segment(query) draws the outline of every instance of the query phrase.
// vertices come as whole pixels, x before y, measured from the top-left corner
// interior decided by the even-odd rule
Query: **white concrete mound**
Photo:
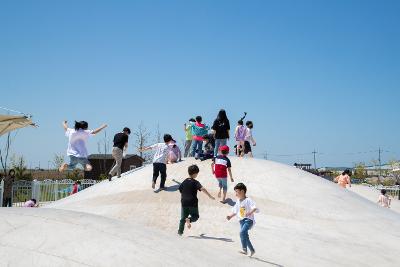
[[[400,266],[400,215],[387,209],[383,209],[363,198],[332,183],[292,167],[268,161],[255,159],[239,159],[231,157],[235,182],[229,184],[230,203],[224,205],[217,201],[212,201],[199,192],[200,219],[181,238],[176,234],[180,217],[180,195],[177,190],[179,182],[186,178],[188,166],[196,162],[201,170],[198,180],[216,197],[217,183],[211,173],[210,161],[203,162],[191,160],[168,166],[167,191],[154,193],[151,187],[152,167],[150,166],[111,182],[105,181],[72,196],[39,209],[0,209],[0,266],[189,266],[372,266]],[[256,251],[255,259],[238,254],[240,248],[239,227],[237,220],[228,222],[225,218],[235,200],[233,186],[238,182],[244,182],[248,188],[248,196],[255,200],[261,212],[256,215],[257,224],[249,233]]]

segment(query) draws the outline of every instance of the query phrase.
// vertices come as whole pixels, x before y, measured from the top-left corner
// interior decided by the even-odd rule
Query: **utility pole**
[[[265,160],[268,160],[268,155],[267,151],[265,151],[263,156]]]
[[[316,154],[319,153],[315,151],[315,148],[313,152],[312,152],[314,160],[314,169],[317,170],[316,161]]]
[[[378,152],[379,153],[378,157],[379,167],[379,175],[381,178],[382,174],[382,170],[381,167],[382,166],[381,161],[381,154],[382,152],[380,146]]]

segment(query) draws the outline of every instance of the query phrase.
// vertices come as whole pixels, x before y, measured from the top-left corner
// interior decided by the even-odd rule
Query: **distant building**
[[[295,163],[294,163],[294,166],[299,169],[306,171],[311,171],[312,169],[312,164]]]
[[[388,165],[382,165],[379,169],[379,166],[372,166],[366,167],[366,172],[368,176],[379,176],[381,173],[383,176],[387,176],[389,173],[393,171],[393,170],[392,166]]]
[[[318,168],[318,171],[321,172],[336,172],[341,173],[345,171],[346,170],[354,171],[354,169],[349,167],[321,167],[323,168]]]
[[[84,172],[84,179],[91,179],[98,180],[101,174],[107,175],[110,170],[115,162],[111,154],[93,154],[87,157],[93,168],[91,172]],[[132,154],[128,154],[122,161],[122,173],[126,172],[133,169],[143,166],[144,159],[137,155]]]

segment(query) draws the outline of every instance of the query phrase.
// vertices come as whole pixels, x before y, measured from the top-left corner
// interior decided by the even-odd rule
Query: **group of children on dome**
[[[230,123],[224,110],[220,110],[211,128],[212,133],[209,133],[210,128],[202,122],[202,117],[198,116],[194,119],[190,119],[188,124],[185,124],[186,141],[183,157],[191,157],[202,160],[212,159],[211,169],[218,183],[218,196],[225,205],[228,186],[228,175],[231,182],[234,182],[231,169],[231,163],[228,157],[229,149],[227,142],[230,137]],[[66,136],[69,140],[67,154],[70,159],[70,164],[65,163],[58,169],[62,172],[68,169],[74,169],[79,163],[87,171],[91,171],[92,167],[88,159],[88,152],[86,146],[87,140],[107,127],[106,123],[95,130],[88,130],[88,123],[84,121],[75,122],[75,128],[69,128],[65,120],[63,126]],[[181,218],[179,224],[178,234],[183,235],[185,226],[190,229],[192,223],[198,220],[199,216],[197,192],[201,191],[208,195],[211,199],[215,199],[201,184],[196,178],[200,171],[198,165],[191,165],[188,169],[189,177],[180,184],[179,189],[181,196]],[[255,251],[249,238],[248,232],[255,224],[254,214],[259,211],[254,202],[246,196],[247,188],[243,183],[239,183],[233,188],[238,199],[231,212],[225,219],[229,220],[237,216],[240,223],[240,237],[242,245],[241,253],[247,255],[249,249],[250,257],[254,255]],[[164,142],[140,148],[139,152],[154,150],[152,188],[155,189],[158,177],[161,176],[159,190],[164,190],[167,176],[167,163],[179,162],[182,157],[180,150],[171,134],[166,134],[162,137]],[[245,125],[244,120],[247,114],[245,113],[236,126],[234,135],[236,143],[235,152],[238,157],[242,157],[247,154],[252,157],[251,145],[255,146],[256,142],[252,135],[253,122],[247,121]],[[109,173],[109,181],[116,174],[119,179],[121,175],[121,168],[122,160],[127,149],[130,129],[125,127],[122,132],[115,134],[112,155],[115,160],[115,164]]]

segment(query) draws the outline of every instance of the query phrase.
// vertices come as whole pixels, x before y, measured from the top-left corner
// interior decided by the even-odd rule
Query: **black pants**
[[[182,207],[181,212],[181,218],[179,226],[178,234],[183,234],[184,230],[185,222],[186,222],[186,218],[190,218],[190,222],[196,222],[199,218],[199,212],[198,207]]]
[[[3,207],[12,207],[12,203],[11,198],[4,198],[3,201]]]
[[[165,182],[167,177],[166,168],[166,164],[162,163],[153,163],[153,181],[155,184],[160,173],[161,175],[160,189],[165,187]]]

